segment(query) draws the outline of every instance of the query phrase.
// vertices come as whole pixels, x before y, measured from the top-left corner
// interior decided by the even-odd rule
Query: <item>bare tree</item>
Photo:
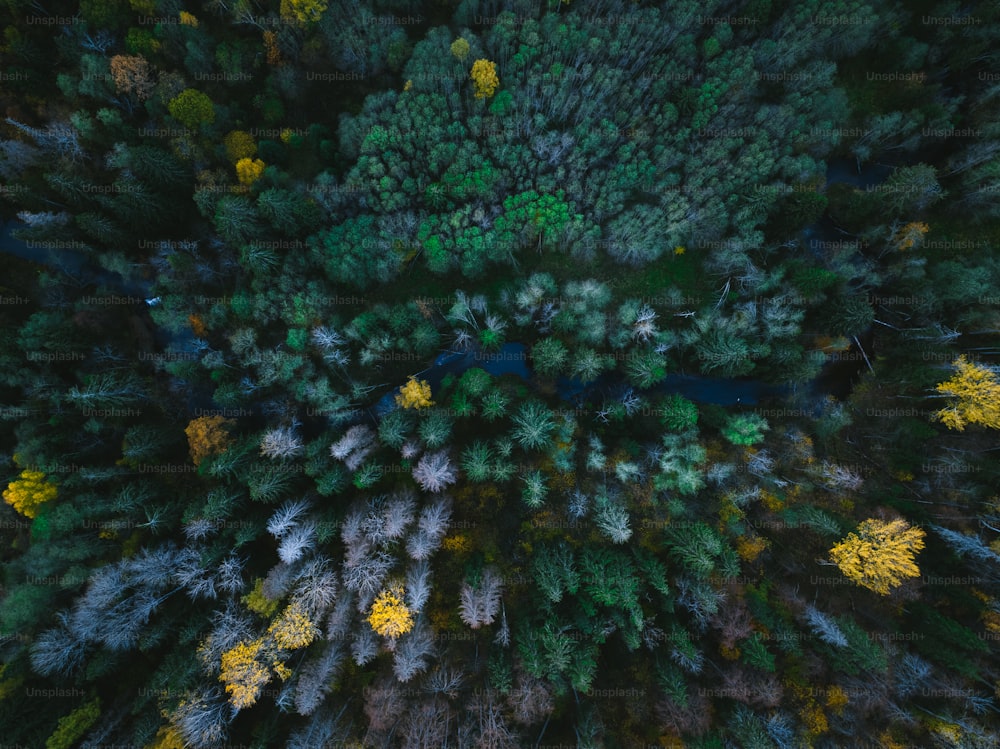
[[[307,523],[296,526],[282,537],[278,549],[278,555],[282,562],[289,564],[296,562],[308,551],[312,549],[316,542],[316,526],[312,523]]]
[[[423,559],[411,564],[407,571],[405,589],[407,607],[414,612],[421,611],[429,598],[432,587],[430,576],[430,566],[427,560]]]
[[[272,516],[267,523],[267,531],[276,538],[281,538],[296,525],[299,519],[308,509],[310,505],[309,501],[304,499],[285,502]]]
[[[493,568],[484,568],[478,586],[474,587],[469,584],[468,580],[464,581],[460,593],[460,615],[463,621],[473,629],[477,629],[485,624],[492,624],[499,610],[502,591],[502,580]]]
[[[434,647],[433,631],[420,619],[408,633],[400,637],[395,647],[393,666],[394,673],[399,681],[406,682],[427,669],[428,665],[427,657],[433,653]]]
[[[332,687],[337,672],[346,657],[345,649],[338,643],[323,645],[318,653],[304,664],[296,686],[295,699],[295,709],[299,714],[307,716],[313,714]]]
[[[273,428],[267,431],[261,440],[260,447],[260,454],[268,458],[285,460],[303,454],[304,444],[296,432],[294,425]]]
[[[423,490],[436,493],[440,492],[457,480],[456,472],[448,456],[447,450],[441,450],[436,452],[423,455],[413,470],[413,477]]]

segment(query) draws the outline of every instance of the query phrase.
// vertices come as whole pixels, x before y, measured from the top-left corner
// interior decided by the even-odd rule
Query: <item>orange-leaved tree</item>
[[[146,59],[139,55],[114,55],[110,61],[110,72],[117,91],[129,94],[134,94],[139,101],[145,101],[151,94],[155,85],[151,75],[150,67]]]
[[[28,518],[35,518],[41,505],[56,498],[58,492],[56,485],[46,482],[44,472],[28,469],[23,469],[18,479],[11,482],[3,492],[3,499],[17,511]]]
[[[951,379],[941,383],[936,387],[937,391],[952,398],[951,404],[946,408],[935,412],[934,418],[944,423],[948,428],[962,431],[967,424],[977,424],[995,429],[1000,429],[1000,382],[994,372],[989,369],[970,363],[963,354],[952,365],[958,370]]]
[[[210,415],[196,418],[189,422],[185,430],[189,443],[190,454],[196,467],[206,458],[219,454],[225,451],[232,442],[227,428],[235,424],[234,420],[225,418],[219,415]]]
[[[830,550],[832,560],[846,577],[858,584],[882,595],[887,595],[893,587],[897,587],[907,578],[918,577],[920,573],[913,556],[924,547],[924,531],[910,526],[904,519],[885,521],[871,518],[862,522],[855,531],[850,534]]]

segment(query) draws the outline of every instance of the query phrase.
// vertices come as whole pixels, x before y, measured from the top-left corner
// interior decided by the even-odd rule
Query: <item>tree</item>
[[[238,160],[235,165],[237,177],[241,185],[250,186],[262,176],[265,168],[264,162],[260,159],[253,159],[245,157]]]
[[[413,470],[413,477],[423,490],[438,493],[457,480],[456,473],[448,456],[447,450],[440,451],[423,455]]]
[[[471,76],[475,86],[475,97],[478,99],[492,97],[499,85],[499,81],[496,70],[496,63],[483,59],[479,59],[474,62],[472,67]]]
[[[282,18],[295,20],[302,24],[311,23],[319,21],[327,7],[327,0],[282,0],[280,6],[280,13]]]
[[[1000,382],[992,370],[968,362],[965,356],[961,355],[952,365],[958,370],[951,379],[937,385],[936,390],[953,399],[952,403],[946,408],[936,412],[933,417],[946,425],[950,429],[962,431],[967,424],[978,424],[995,429],[1000,429]]]
[[[237,710],[249,707],[256,703],[261,691],[270,679],[269,668],[260,661],[266,656],[264,639],[257,639],[249,642],[244,641],[224,653],[221,659],[221,671],[218,679],[223,682],[231,704]]]
[[[913,556],[924,547],[924,531],[918,528],[911,528],[905,520],[899,519],[887,522],[872,518],[864,521],[842,541],[833,547],[830,552],[833,561],[845,576],[860,585],[883,595],[888,595],[891,589],[900,585],[905,578],[918,577],[920,573]]]
[[[555,426],[552,411],[542,403],[536,400],[524,402],[512,419],[515,425],[511,435],[525,449],[539,449],[548,445],[551,433]]]
[[[17,511],[28,518],[35,518],[41,505],[56,498],[58,491],[56,485],[46,482],[44,472],[24,469],[16,480],[11,482],[3,493],[3,499]]]
[[[98,719],[101,713],[99,698],[95,698],[60,719],[56,729],[46,742],[46,749],[68,749],[74,745]]]
[[[462,37],[458,37],[450,44],[450,51],[453,56],[463,63],[470,51],[470,46],[468,41]]]
[[[734,445],[747,446],[754,445],[764,440],[764,432],[770,428],[765,418],[755,413],[748,413],[731,416],[722,430],[722,435]]]
[[[368,621],[373,630],[380,635],[391,639],[395,639],[411,630],[414,622],[411,612],[404,599],[405,593],[401,584],[393,584],[379,593],[371,607]]]
[[[431,399],[431,389],[429,383],[425,380],[418,380],[414,377],[410,376],[408,382],[401,386],[399,392],[395,397],[395,401],[401,408],[418,410],[424,408],[434,405],[434,403]]]
[[[257,145],[254,137],[247,132],[242,130],[233,130],[226,134],[223,140],[227,156],[234,164],[245,158],[251,158],[255,156],[257,152]]]
[[[232,441],[228,432],[228,428],[235,424],[234,420],[225,418],[220,415],[212,415],[194,418],[185,429],[189,444],[189,452],[196,467],[206,458],[221,454],[229,447]]]
[[[305,647],[313,641],[319,632],[318,628],[310,618],[303,605],[298,601],[293,601],[268,628],[267,632],[273,639],[276,646],[284,650],[293,650]]]
[[[499,611],[502,592],[502,580],[492,568],[486,568],[482,572],[477,586],[471,585],[468,580],[464,581],[460,593],[460,614],[462,621],[473,629],[477,629],[486,624],[491,624]]]
[[[261,440],[260,447],[260,454],[273,459],[277,458],[284,459],[300,455],[304,450],[304,444],[292,426],[284,426],[274,428],[267,431]]]
[[[146,101],[154,90],[154,83],[151,79],[149,65],[144,57],[136,55],[114,55],[110,61],[110,71],[117,91],[129,94],[134,94],[139,101]]]
[[[210,124],[215,121],[215,110],[211,100],[207,95],[197,90],[188,88],[184,90],[168,102],[168,110],[171,115],[185,126],[193,129],[203,123]]]

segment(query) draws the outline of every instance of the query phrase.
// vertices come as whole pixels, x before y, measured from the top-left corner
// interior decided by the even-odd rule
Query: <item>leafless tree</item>
[[[460,614],[462,621],[474,629],[493,622],[499,610],[502,591],[502,580],[493,568],[484,568],[478,585],[474,587],[469,584],[468,580],[464,581],[460,593]]]

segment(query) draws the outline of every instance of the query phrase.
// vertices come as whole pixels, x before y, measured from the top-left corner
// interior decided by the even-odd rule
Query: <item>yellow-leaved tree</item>
[[[843,574],[857,584],[886,596],[893,587],[897,587],[907,578],[918,577],[920,573],[913,556],[924,547],[924,530],[913,528],[903,519],[885,521],[871,518],[862,522],[855,531],[850,534],[830,550],[832,560],[840,569]]]
[[[970,363],[963,354],[952,365],[958,370],[953,377],[937,386],[937,391],[952,398],[951,404],[946,408],[936,412],[933,417],[944,423],[948,428],[962,431],[967,424],[977,424],[995,429],[1000,429],[1000,383],[995,373],[989,369]]]
[[[383,636],[394,639],[411,630],[414,623],[412,615],[404,600],[404,593],[402,585],[394,584],[380,592],[373,603],[368,620],[374,631]]]
[[[471,72],[471,76],[475,86],[475,98],[488,98],[493,96],[499,84],[498,76],[496,71],[497,67],[494,62],[484,59],[474,61]]]
[[[435,404],[431,399],[431,389],[429,383],[424,380],[417,380],[412,376],[408,379],[407,383],[400,387],[400,391],[395,397],[396,403],[401,407],[405,409],[419,409],[428,407]]]
[[[265,163],[260,159],[253,159],[245,157],[238,160],[235,165],[237,176],[240,184],[249,186],[259,179],[263,174],[265,167]]]
[[[24,469],[16,480],[12,481],[4,491],[3,496],[4,500],[13,507],[16,511],[29,518],[35,518],[41,505],[56,498],[58,491],[56,485],[46,482],[44,472],[28,469]]]
[[[269,668],[261,661],[265,653],[265,644],[262,638],[248,642],[244,641],[222,654],[219,680],[225,682],[225,690],[233,707],[240,709],[251,706],[257,701],[261,691],[271,678]]]
[[[318,629],[309,617],[301,603],[295,601],[286,607],[281,616],[269,626],[268,632],[274,639],[276,645],[280,648],[288,650],[298,649],[309,645],[318,633]]]
[[[327,8],[327,4],[326,0],[281,0],[280,7],[280,14],[283,19],[294,19],[300,23],[308,23],[318,21]]]

